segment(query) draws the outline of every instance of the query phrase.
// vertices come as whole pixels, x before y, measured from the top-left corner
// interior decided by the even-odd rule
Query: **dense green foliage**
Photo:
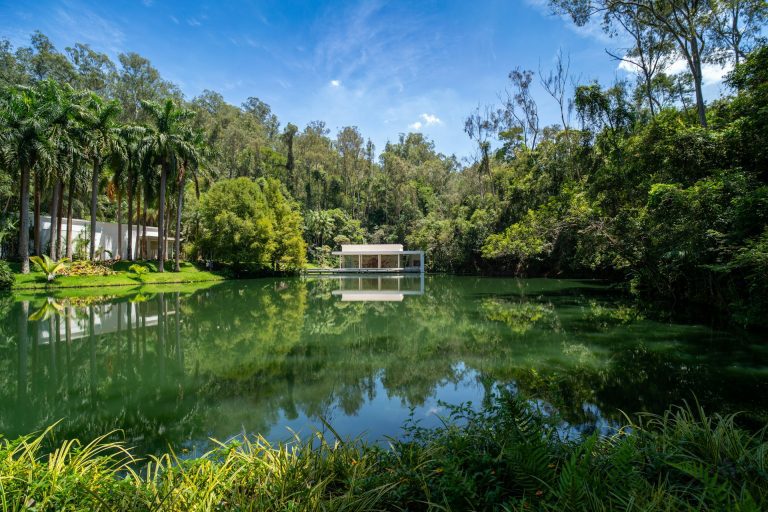
[[[649,2],[561,2],[551,5],[584,24],[594,12],[605,12],[604,26],[611,36],[626,30],[637,44],[625,57],[634,63],[654,59],[653,69],[639,69],[636,83],[583,83],[573,87],[564,55],[550,73],[515,69],[510,73],[509,96],[500,104],[470,113],[464,129],[478,147],[475,158],[465,162],[436,152],[434,144],[419,133],[401,134],[379,151],[352,125],[332,133],[321,120],[302,127],[281,124],[268,105],[254,96],[238,107],[226,103],[221,95],[209,90],[188,101],[143,58],[135,54],[120,54],[119,64],[81,44],[60,54],[42,33],[33,35],[31,47],[14,50],[7,42],[0,45],[3,125],[0,194],[4,231],[27,233],[28,215],[15,222],[12,212],[68,210],[66,215],[158,225],[187,244],[173,251],[175,258],[241,260],[270,269],[294,269],[303,265],[295,225],[300,224],[310,262],[331,265],[330,252],[342,241],[400,243],[427,251],[427,269],[436,271],[601,276],[625,281],[637,293],[677,304],[700,303],[744,325],[765,324],[768,309],[765,271],[768,199],[766,139],[766,51],[756,30],[767,14],[758,2],[741,2],[740,44],[728,47],[726,6],[705,1],[688,19],[694,39],[707,42],[707,53],[680,75],[665,76],[664,67],[693,40],[661,22],[678,11],[657,11]],[[289,204],[296,204],[274,234],[261,225],[245,237],[277,240],[286,235],[283,249],[242,250],[233,222],[222,232],[202,195],[219,181],[238,178],[268,181]],[[736,62],[727,82],[729,95],[706,104],[700,96],[700,65],[707,60]],[[541,127],[533,90],[538,84],[550,95],[561,114],[560,124]],[[211,233],[223,237],[230,233],[228,254],[213,251]],[[60,253],[72,256],[71,244],[62,233]],[[143,245],[133,257],[152,258]],[[13,237],[2,236],[7,250],[14,249]],[[91,191],[90,204],[82,202],[80,191]],[[32,253],[46,252],[38,243]],[[87,240],[96,258],[99,251]]]
[[[760,510],[768,504],[766,432],[749,433],[735,426],[733,416],[707,416],[698,408],[674,408],[660,416],[644,416],[607,438],[594,434],[582,439],[566,439],[549,425],[549,420],[531,405],[505,392],[479,412],[455,407],[444,427],[430,430],[407,424],[404,430],[409,438],[382,449],[353,440],[346,441],[319,434],[314,439],[273,446],[261,438],[222,445],[198,460],[181,460],[172,454],[149,461],[142,472],[137,471],[138,462],[122,444],[103,436],[83,446],[76,441],[54,442],[51,454],[43,451],[50,442],[50,432],[1,442],[0,449],[0,496],[5,509],[66,510],[404,510]]]
[[[10,289],[13,284],[15,279],[14,274],[6,261],[0,259],[0,290],[6,290]]]
[[[199,235],[200,250],[215,260],[230,262],[253,262],[263,267],[278,270],[293,270],[302,268],[306,260],[306,247],[302,237],[301,216],[298,210],[282,192],[280,184],[275,178],[260,179],[256,182],[247,178],[236,178],[217,182],[201,198],[199,208],[202,229]]]

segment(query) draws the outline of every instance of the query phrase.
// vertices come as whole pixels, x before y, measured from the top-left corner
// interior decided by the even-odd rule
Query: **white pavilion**
[[[357,272],[361,273],[376,272],[424,272],[424,251],[405,251],[402,244],[341,244],[341,251],[335,251],[331,253],[339,258],[338,272]]]

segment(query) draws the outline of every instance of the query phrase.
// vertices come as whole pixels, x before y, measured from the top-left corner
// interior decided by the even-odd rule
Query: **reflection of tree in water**
[[[488,396],[496,383],[514,382],[525,394],[548,401],[571,423],[586,423],[594,412],[584,404],[593,404],[607,416],[620,420],[619,410],[657,410],[690,397],[692,388],[705,405],[726,402],[730,408],[747,408],[757,396],[765,396],[764,381],[746,373],[729,375],[723,363],[731,337],[714,335],[703,328],[657,324],[643,319],[626,303],[600,299],[596,291],[581,297],[576,286],[558,288],[549,282],[459,278],[433,278],[422,295],[399,302],[340,302],[327,280],[269,279],[226,283],[193,293],[135,294],[105,303],[62,301],[63,313],[27,321],[44,303],[0,301],[2,344],[0,348],[0,428],[6,436],[27,432],[66,417],[61,434],[86,438],[120,426],[130,441],[151,451],[183,446],[187,440],[224,437],[243,430],[265,432],[281,418],[325,415],[332,406],[352,415],[375,396],[378,381],[389,396],[410,407],[424,404],[440,384],[457,382],[473,374]],[[745,351],[743,368],[753,363]]]

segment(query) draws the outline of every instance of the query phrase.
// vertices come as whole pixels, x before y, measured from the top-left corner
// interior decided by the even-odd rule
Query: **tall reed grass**
[[[277,511],[448,510],[575,510],[765,510],[768,506],[768,445],[765,429],[753,433],[737,427],[734,416],[707,415],[697,406],[672,407],[663,415],[642,415],[611,436],[591,435],[577,441],[561,439],[552,421],[536,413],[528,403],[505,393],[479,413],[467,407],[455,407],[443,427],[429,430],[407,423],[402,440],[393,440],[386,449],[355,440],[342,441],[330,433],[274,446],[261,437],[219,445],[200,459],[182,460],[173,453],[139,461],[111,432],[86,444],[75,440],[54,442],[55,427],[14,440],[0,440],[0,505],[3,511],[117,510],[144,511],[273,510]]]

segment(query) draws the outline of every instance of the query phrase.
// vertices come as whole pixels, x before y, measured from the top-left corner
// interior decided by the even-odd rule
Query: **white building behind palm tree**
[[[106,222],[96,221],[96,252],[97,258],[104,259],[127,259],[129,254],[128,241],[128,227],[125,223],[122,227],[122,254],[118,255],[118,224],[113,222]],[[72,242],[74,248],[79,243],[84,243],[86,252],[88,251],[90,235],[90,220],[72,219]],[[56,236],[51,236],[55,229],[51,229],[51,216],[41,215],[41,248],[47,255],[50,240]],[[149,259],[157,259],[158,239],[158,227],[147,226],[146,233],[147,254]],[[131,250],[134,257],[138,257],[137,249],[144,236],[143,226],[132,225],[133,234]],[[65,254],[66,244],[67,220],[64,216],[61,223],[61,250],[58,254]],[[172,255],[175,238],[167,237],[165,255]]]

